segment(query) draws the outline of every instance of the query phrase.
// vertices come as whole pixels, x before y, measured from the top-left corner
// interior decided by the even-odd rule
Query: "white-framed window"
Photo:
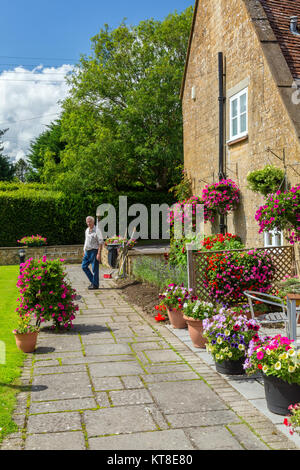
[[[275,229],[267,232],[264,232],[264,247],[276,247],[283,246],[283,233]]]
[[[230,140],[234,140],[246,136],[248,133],[248,87],[239,92],[234,95],[230,97]]]

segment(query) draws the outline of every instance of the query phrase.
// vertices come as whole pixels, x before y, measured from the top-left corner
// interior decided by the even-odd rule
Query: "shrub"
[[[186,267],[178,266],[172,266],[168,263],[164,261],[156,260],[145,256],[139,258],[134,262],[133,267],[133,274],[136,279],[140,281],[147,282],[161,289],[168,285],[172,283],[180,285],[183,284],[186,288],[188,284],[187,271]]]
[[[203,282],[208,291],[210,296],[217,302],[229,305],[233,301],[238,301],[243,299],[245,290],[252,290],[262,292],[268,292],[271,287],[271,282],[275,272],[275,268],[271,257],[268,253],[255,250],[250,250],[243,252],[235,252],[217,253],[213,254],[207,258],[207,265]]]
[[[17,299],[19,303],[16,310],[21,317],[27,312],[36,318],[38,326],[47,320],[54,323],[53,328],[59,329],[63,328],[68,329],[72,327],[72,322],[75,318],[75,313],[78,309],[78,306],[74,304],[75,295],[75,291],[67,280],[63,268],[63,260],[48,260],[45,256],[40,260],[34,260],[31,258],[24,263],[21,263],[21,267],[17,285],[21,296]]]
[[[0,235],[0,246],[16,246],[16,240],[20,239],[30,233],[42,233],[47,239],[49,245],[84,244],[85,219],[87,215],[94,215],[98,206],[103,203],[111,203],[116,210],[116,219],[118,222],[119,196],[127,196],[128,207],[135,203],[144,203],[148,209],[149,219],[151,214],[150,208],[151,204],[159,204],[166,203],[171,205],[173,200],[169,193],[161,192],[139,191],[130,191],[126,193],[105,192],[94,194],[66,194],[61,191],[54,191],[41,185],[37,185],[37,189],[33,189],[34,184],[22,184],[13,186],[7,185],[6,190],[4,185],[0,185],[0,204],[1,208],[0,217],[1,230]],[[136,216],[128,217],[129,224]]]

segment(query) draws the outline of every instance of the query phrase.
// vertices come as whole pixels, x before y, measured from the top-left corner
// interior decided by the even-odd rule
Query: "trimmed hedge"
[[[87,215],[95,215],[97,207],[104,203],[111,203],[116,209],[118,222],[118,206],[119,196],[123,195],[128,197],[128,207],[135,203],[143,203],[149,208],[151,204],[159,204],[166,203],[170,205],[174,202],[169,193],[153,193],[145,191],[124,193],[120,194],[105,192],[99,194],[83,196],[74,194],[68,195],[62,192],[50,190],[42,188],[32,189],[24,185],[13,191],[0,189],[0,246],[18,246],[17,240],[25,236],[39,234],[47,238],[48,245],[57,245],[80,244],[84,242],[84,233],[86,226],[85,220]],[[128,217],[128,223],[135,217]],[[151,213],[149,209],[149,217]]]

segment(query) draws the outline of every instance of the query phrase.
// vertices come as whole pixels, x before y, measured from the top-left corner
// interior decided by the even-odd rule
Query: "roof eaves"
[[[194,32],[195,25],[197,14],[199,2],[199,0],[195,0],[194,10],[192,24],[189,39],[187,51],[185,64],[182,82],[181,85],[180,94],[180,98],[182,101],[183,97],[185,84],[187,71],[190,55],[191,46]]]

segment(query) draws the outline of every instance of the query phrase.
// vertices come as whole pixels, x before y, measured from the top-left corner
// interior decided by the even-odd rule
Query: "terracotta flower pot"
[[[168,311],[168,315],[171,325],[176,329],[182,329],[187,328],[187,323],[183,316],[182,310],[172,309],[173,308],[168,308],[167,313]]]
[[[34,351],[36,346],[38,334],[38,331],[35,332],[20,334],[15,333],[15,336],[16,344],[19,350],[23,351],[25,353],[30,353]]]
[[[189,317],[188,317],[184,315],[183,318],[185,319],[188,326],[188,330],[192,341],[195,348],[205,348],[206,342],[207,344],[207,340],[203,335],[203,321]]]

